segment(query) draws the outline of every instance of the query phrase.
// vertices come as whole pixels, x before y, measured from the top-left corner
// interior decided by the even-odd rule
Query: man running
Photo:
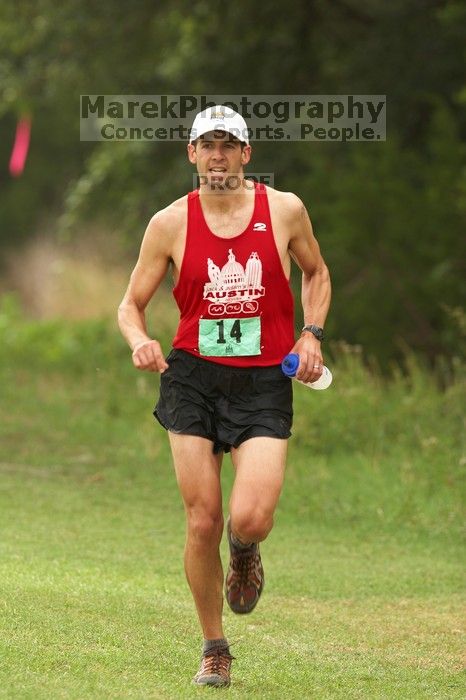
[[[198,685],[229,686],[232,658],[222,623],[223,589],[230,608],[239,615],[253,611],[265,585],[259,545],[269,535],[283,483],[288,439],[292,422],[292,381],[281,373],[281,359],[291,351],[299,354],[298,378],[304,381],[317,381],[323,370],[321,346],[323,328],[330,302],[330,280],[305,207],[297,196],[245,180],[243,169],[252,156],[245,119],[230,109],[219,105],[197,115],[189,135],[188,158],[200,175],[200,187],[155,214],[146,229],[138,260],[119,310],[119,326],[131,349],[135,368],[161,373],[160,396],[153,414],[168,432],[176,476],[186,512],[185,571],[198,614],[204,640],[200,670],[193,679]],[[174,283],[173,293],[181,314],[171,353],[165,358],[159,342],[147,335],[144,310],[171,266]],[[226,526],[231,558],[225,581],[219,551],[224,525],[220,476],[223,453],[230,451],[235,474]],[[292,257],[302,270],[302,298],[305,326],[295,343],[293,298],[289,283]]]

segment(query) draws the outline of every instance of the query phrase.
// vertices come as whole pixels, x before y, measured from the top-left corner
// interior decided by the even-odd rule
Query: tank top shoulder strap
[[[269,204],[266,186],[262,183],[255,183],[255,219],[267,225],[267,229],[271,231],[271,220]]]
[[[188,235],[191,241],[205,235],[205,230],[207,227],[200,203],[199,190],[197,189],[188,193],[188,204],[187,227]]]
[[[199,190],[196,189],[188,193],[188,223],[192,216],[197,216],[200,209]]]

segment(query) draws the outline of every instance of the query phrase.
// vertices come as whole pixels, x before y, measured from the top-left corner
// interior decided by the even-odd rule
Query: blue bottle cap
[[[281,367],[284,374],[289,377],[294,377],[299,366],[299,355],[296,353],[290,353],[285,356],[281,363]]]

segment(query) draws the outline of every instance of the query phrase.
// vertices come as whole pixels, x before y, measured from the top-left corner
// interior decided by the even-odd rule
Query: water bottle
[[[296,372],[299,366],[299,355],[295,353],[290,353],[285,356],[282,362],[281,367],[284,374],[295,379]],[[332,374],[328,368],[324,365],[322,375],[315,382],[303,382],[300,380],[295,380],[315,390],[322,390],[328,388],[332,382]]]

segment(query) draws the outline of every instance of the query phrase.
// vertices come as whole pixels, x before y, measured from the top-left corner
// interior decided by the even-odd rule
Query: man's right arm
[[[166,362],[159,342],[150,338],[147,332],[145,316],[145,308],[157,290],[167,271],[171,257],[170,245],[172,237],[166,227],[166,217],[165,212],[159,212],[151,220],[145,232],[138,260],[132,273],[127,290],[118,310],[118,321],[120,329],[131,349],[133,362],[137,369],[163,372],[168,366]]]

